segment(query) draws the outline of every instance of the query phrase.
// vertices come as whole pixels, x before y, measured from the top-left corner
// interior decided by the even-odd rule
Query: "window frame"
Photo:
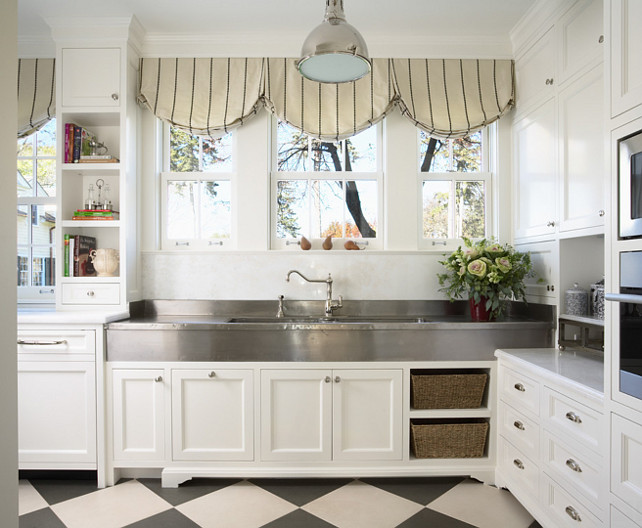
[[[375,238],[349,237],[333,238],[333,249],[345,250],[343,245],[349,240],[355,242],[361,249],[376,250],[384,249],[384,233],[385,219],[384,214],[383,125],[382,121],[372,126],[376,127],[376,170],[371,172],[351,171],[279,171],[277,166],[278,162],[278,136],[277,131],[278,121],[276,117],[271,116],[271,139],[270,151],[271,155],[270,172],[270,200],[269,204],[270,216],[270,250],[298,250],[300,245],[300,238],[278,238],[277,233],[277,215],[278,211],[277,202],[278,182],[283,180],[310,181],[316,180],[325,181],[332,181],[341,180],[344,184],[344,190],[346,181],[375,181],[377,186],[377,226]],[[310,238],[305,234],[301,234],[312,242],[312,249],[321,249],[322,238]],[[344,221],[351,217],[344,215]],[[346,207],[344,199],[344,212]]]
[[[236,210],[237,190],[236,164],[238,145],[237,133],[232,132],[232,171],[204,171],[170,172],[170,124],[163,122],[163,143],[162,170],[159,175],[160,185],[160,237],[161,251],[223,251],[235,248],[237,236],[236,221]],[[192,238],[168,238],[167,185],[168,181],[181,181],[198,182],[199,189],[202,183],[225,181],[230,182],[230,216],[231,232],[229,238],[212,238],[206,239],[198,237]],[[201,191],[196,194],[196,231],[199,232],[201,223],[200,210]]]
[[[37,165],[39,160],[54,160],[54,173],[57,173],[58,156],[57,139],[54,143],[55,151],[53,155],[38,155],[37,141],[40,130],[28,136],[32,144],[32,153],[28,156],[17,156],[15,161],[31,160],[34,178],[32,188],[34,192],[31,196],[17,196],[16,204],[17,208],[24,207],[28,208],[27,217],[27,244],[20,244],[16,237],[16,259],[17,271],[16,280],[21,273],[26,273],[30,284],[36,271],[35,259],[41,260],[39,274],[44,276],[45,270],[42,261],[43,257],[35,257],[33,248],[48,248],[53,255],[53,266],[60,266],[62,262],[56,252],[56,236],[51,237],[51,242],[47,244],[38,244],[34,245],[33,232],[32,208],[40,206],[54,206],[56,213],[56,223],[53,229],[57,229],[58,215],[56,195],[58,191],[57,187],[55,196],[44,196],[36,194],[38,185],[37,172]],[[17,284],[17,303],[55,303],[56,281],[56,274],[53,273],[53,285],[31,286],[21,286]],[[56,131],[56,138],[59,133],[58,124],[54,117],[44,126],[53,126]],[[25,271],[21,271],[20,258],[26,258],[27,266]],[[27,255],[20,255],[20,248],[26,249]]]
[[[491,170],[495,155],[496,143],[495,130],[496,124],[492,124],[481,130],[482,135],[481,172],[459,172],[455,171],[439,172],[422,172],[420,164],[421,141],[420,130],[417,130],[417,140],[416,157],[418,178],[417,183],[418,230],[417,235],[417,249],[424,250],[453,251],[463,244],[463,238],[429,238],[423,236],[423,184],[427,181],[450,181],[451,202],[454,196],[456,183],[461,181],[472,182],[483,182],[485,186],[484,206],[485,212],[485,238],[490,238],[494,236],[493,230],[495,226],[493,205],[495,189],[495,173]],[[455,207],[450,207],[449,224],[456,222]],[[481,240],[477,238],[473,240]]]

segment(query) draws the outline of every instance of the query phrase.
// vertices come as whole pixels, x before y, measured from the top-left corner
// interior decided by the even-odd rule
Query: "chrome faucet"
[[[312,283],[325,283],[327,291],[325,305],[325,317],[332,317],[334,311],[343,307],[342,301],[343,301],[342,296],[339,296],[339,300],[336,304],[332,298],[332,286],[333,280],[330,273],[327,279],[310,279],[306,277],[300,272],[297,270],[290,270],[287,275],[286,280],[289,283],[291,274],[295,273],[297,274],[306,281]]]
[[[285,314],[284,311],[284,304],[283,306],[284,300],[284,295],[279,295],[278,300],[278,308],[276,316],[278,318],[283,318]]]

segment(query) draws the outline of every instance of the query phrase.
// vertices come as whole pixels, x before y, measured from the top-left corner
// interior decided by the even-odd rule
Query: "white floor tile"
[[[391,528],[395,527],[422,509],[421,505],[405,499],[359,481],[354,481],[306,505],[302,509],[340,528]]]
[[[247,481],[243,481],[177,506],[176,509],[203,528],[258,528],[297,509],[295,505],[284,500]]]
[[[532,517],[508,491],[485,485],[472,480],[465,480],[429,504],[427,508],[437,511],[473,525],[479,528],[496,528],[502,526],[514,528],[528,528],[533,521]]]
[[[146,518],[171,508],[171,505],[139,482],[133,480],[118,485],[93,492],[83,496],[56,504],[51,507],[56,514],[65,524],[67,528],[119,528]]]
[[[28,480],[19,480],[19,515],[23,515],[46,507],[49,505],[45,500],[31,484]]]

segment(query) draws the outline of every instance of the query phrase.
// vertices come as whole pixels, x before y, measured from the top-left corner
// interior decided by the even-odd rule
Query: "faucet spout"
[[[291,270],[287,273],[286,280],[289,283],[291,274],[297,274],[306,281],[312,283],[326,283],[325,317],[332,317],[334,310],[341,308],[343,306],[342,301],[343,300],[341,296],[339,298],[339,302],[335,303],[332,299],[332,288],[333,280],[329,272],[327,279],[309,279],[297,270]]]

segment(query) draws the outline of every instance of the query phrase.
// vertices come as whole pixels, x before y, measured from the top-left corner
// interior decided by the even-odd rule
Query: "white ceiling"
[[[268,46],[273,41],[301,42],[312,28],[322,21],[325,5],[324,0],[67,0],[18,0],[18,39],[47,39],[51,34],[45,19],[66,17],[125,17],[134,14],[145,30],[147,37],[154,39],[203,37],[218,40],[247,38],[255,42],[265,38]],[[367,43],[382,43],[389,39],[404,39],[410,42],[430,38],[464,39],[469,42],[479,39],[508,39],[509,31],[535,2],[531,0],[344,0],[347,20],[361,32]]]

